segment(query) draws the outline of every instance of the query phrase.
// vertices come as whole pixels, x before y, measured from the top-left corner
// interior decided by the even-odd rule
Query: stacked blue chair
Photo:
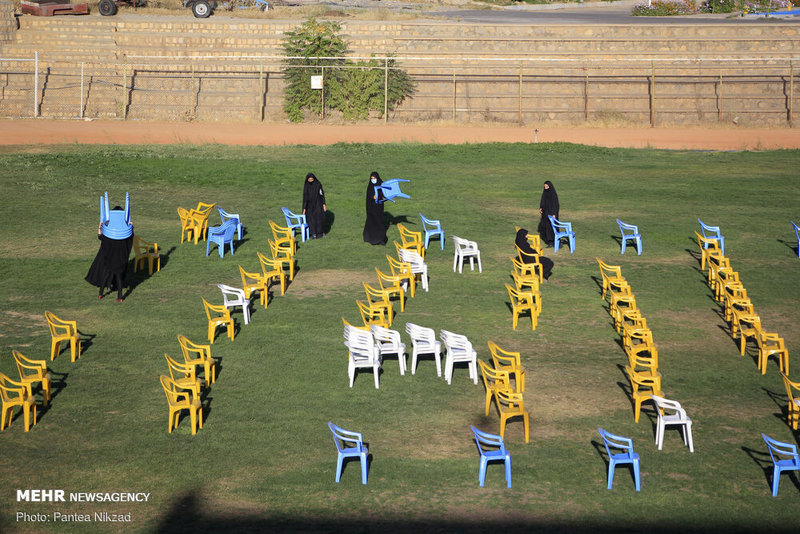
[[[206,257],[208,257],[210,249],[210,245],[212,242],[217,244],[220,258],[224,258],[224,248],[226,244],[230,244],[230,253],[234,255],[233,240],[237,228],[236,223],[233,219],[231,219],[217,227],[211,227],[208,229],[208,233]]]
[[[796,471],[800,472],[800,458],[798,455],[797,445],[778,441],[762,433],[761,435],[768,447],[769,453],[773,463],[772,496],[776,497],[778,493],[779,480],[780,474],[784,471]]]
[[[621,254],[624,254],[626,250],[626,245],[628,240],[633,240],[636,245],[638,255],[641,255],[642,249],[642,243],[641,234],[639,233],[638,226],[627,224],[616,218],[622,237],[621,250]]]
[[[336,477],[335,478],[336,483],[340,482],[343,466],[343,459],[350,457],[356,457],[360,459],[362,476],[362,484],[367,485],[368,453],[368,449],[363,443],[363,438],[361,433],[344,430],[331,422],[328,425],[333,434],[333,438],[338,452]]]
[[[100,213],[100,221],[102,224],[101,232],[105,237],[116,240],[123,240],[133,236],[133,227],[131,223],[129,193],[126,192],[124,210],[113,210],[109,209],[108,191],[101,198]]]
[[[294,233],[295,228],[300,231],[301,241],[304,242],[309,238],[309,227],[307,223],[305,214],[296,215],[285,207],[281,207],[285,218],[286,224]]]
[[[599,427],[598,430],[602,438],[609,457],[607,489],[612,489],[613,480],[615,468],[617,464],[632,464],[636,492],[640,491],[640,476],[639,455],[633,451],[632,439],[612,434]],[[613,449],[622,452],[612,452]]]
[[[479,483],[480,487],[484,487],[487,463],[490,461],[503,461],[505,468],[505,478],[508,488],[512,488],[511,471],[511,462],[510,453],[506,450],[503,439],[500,435],[491,434],[483,432],[471,425],[471,429],[480,454],[479,479]]]
[[[561,239],[565,238],[568,239],[570,253],[574,253],[575,245],[575,234],[572,228],[572,222],[563,222],[559,221],[552,215],[548,215],[550,221],[554,232],[554,253],[557,253],[561,243]]]
[[[428,219],[421,213],[419,213],[422,222],[424,233],[424,246],[426,250],[429,246],[429,241],[431,237],[439,236],[441,250],[444,250],[445,235],[441,225],[441,221]]]

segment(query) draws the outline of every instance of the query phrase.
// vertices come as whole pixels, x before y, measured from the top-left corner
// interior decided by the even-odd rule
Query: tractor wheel
[[[205,0],[197,0],[192,6],[192,10],[194,17],[199,18],[205,18],[209,17],[212,11],[209,3]]]
[[[104,16],[112,16],[116,14],[118,10],[117,6],[114,0],[100,0],[98,7],[100,14]]]

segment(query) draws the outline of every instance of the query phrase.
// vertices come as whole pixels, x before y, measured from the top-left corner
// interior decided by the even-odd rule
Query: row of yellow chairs
[[[189,209],[178,207],[177,210],[181,223],[181,244],[184,240],[193,241],[196,245],[201,237],[206,241],[209,224],[209,218],[211,211],[216,205],[216,203],[209,204],[203,202],[199,202],[196,208]]]
[[[495,343],[490,341],[488,345],[492,358],[492,365],[482,360],[478,360],[485,389],[485,415],[488,416],[493,399],[500,419],[500,434],[503,438],[506,424],[509,419],[522,416],[524,426],[525,442],[529,443],[529,414],[524,406],[525,372],[521,365],[519,352],[514,352],[503,350]]]
[[[777,357],[781,373],[789,375],[789,356],[784,339],[775,333],[765,331],[737,271],[732,269],[729,259],[723,255],[715,240],[707,240],[695,232],[701,252],[701,270],[708,266],[708,285],[713,290],[716,299],[723,308],[723,317],[728,322],[731,336],[739,341],[741,355],[745,356],[747,341],[751,339],[755,341],[758,351],[758,367],[762,374],[766,373],[768,359],[772,356]]]
[[[395,315],[392,300],[395,296],[400,303],[400,312],[405,310],[406,293],[407,289],[413,299],[415,295],[416,287],[416,276],[412,271],[411,265],[387,254],[387,258],[389,269],[388,273],[375,268],[378,286],[363,282],[366,297],[366,301],[355,300],[365,328],[374,324],[387,328],[391,327]]]
[[[293,280],[295,269],[295,256],[297,245],[291,229],[277,225],[274,221],[269,221],[274,239],[268,240],[272,257],[271,259],[261,252],[256,252],[262,272],[246,271],[240,264],[238,267],[246,300],[249,300],[254,292],[258,292],[261,305],[267,308],[269,299],[269,288],[276,283],[280,284],[281,290],[281,296],[285,294],[287,283],[287,275],[285,269],[288,269],[288,279]],[[223,305],[212,304],[202,298],[208,321],[208,342],[213,344],[217,328],[221,326],[226,327],[227,334],[230,339],[234,341],[234,323],[230,310]]]
[[[628,361],[625,370],[631,386],[631,397],[634,404],[634,420],[638,423],[643,402],[652,400],[651,395],[662,396],[662,377],[658,369],[658,351],[651,331],[644,316],[638,307],[630,286],[622,275],[620,266],[610,265],[596,257],[600,271],[602,284],[601,296],[604,300],[608,297],[609,313],[613,319],[616,332],[621,336],[622,342]]]
[[[512,328],[516,330],[520,314],[527,311],[530,315],[532,328],[534,331],[538,323],[538,317],[542,310],[541,284],[543,279],[543,270],[538,256],[531,256],[522,251],[519,247],[515,245],[518,255],[517,257],[511,257],[512,265],[511,275],[514,286],[506,283],[505,287],[508,293],[512,311]],[[539,239],[539,235],[528,237],[535,249],[535,244]]]
[[[183,363],[164,354],[170,376],[160,375],[160,381],[168,402],[169,411],[168,422],[168,430],[169,434],[178,425],[180,414],[183,410],[190,410],[191,432],[195,436],[198,426],[202,429],[203,421],[201,394],[203,387],[207,388],[215,381],[216,369],[216,361],[212,358],[210,345],[195,344],[182,335],[178,335],[178,339],[184,359]],[[203,372],[203,381],[198,376],[199,372]]]

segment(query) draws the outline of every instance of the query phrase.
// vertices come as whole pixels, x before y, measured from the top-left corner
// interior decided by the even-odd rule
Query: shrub
[[[792,8],[792,3],[788,0],[748,0],[744,2],[743,13],[766,13],[779,10]]]
[[[703,11],[713,13],[730,13],[737,10],[739,5],[741,5],[741,0],[708,0],[703,3]]]
[[[343,56],[348,52],[347,45],[337,32],[342,28],[335,22],[318,23],[313,17],[296,29],[286,34],[283,47],[287,58],[284,62],[284,73],[287,79],[284,108],[292,122],[303,121],[305,109],[320,114],[323,104],[321,91],[310,88],[311,75],[321,74],[325,66],[324,89],[326,96],[325,107],[341,111],[345,119],[352,120],[367,119],[371,111],[378,111],[382,116],[384,107],[384,97],[388,97],[387,108],[391,110],[413,92],[413,82],[408,74],[395,66],[394,60],[390,59],[385,63],[375,59],[355,62],[343,59],[323,59]],[[385,81],[388,77],[388,91],[385,91]],[[291,55],[301,59],[290,59]],[[388,62],[388,76],[386,72]]]
[[[686,15],[699,13],[697,8],[692,0],[652,0],[651,5],[643,4],[639,4],[635,5],[632,11],[632,16],[663,16]]]

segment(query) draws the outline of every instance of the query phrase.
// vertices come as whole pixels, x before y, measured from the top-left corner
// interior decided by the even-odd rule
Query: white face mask
[[[375,178],[371,178],[371,183],[375,184],[376,182],[377,184],[377,179]]]

